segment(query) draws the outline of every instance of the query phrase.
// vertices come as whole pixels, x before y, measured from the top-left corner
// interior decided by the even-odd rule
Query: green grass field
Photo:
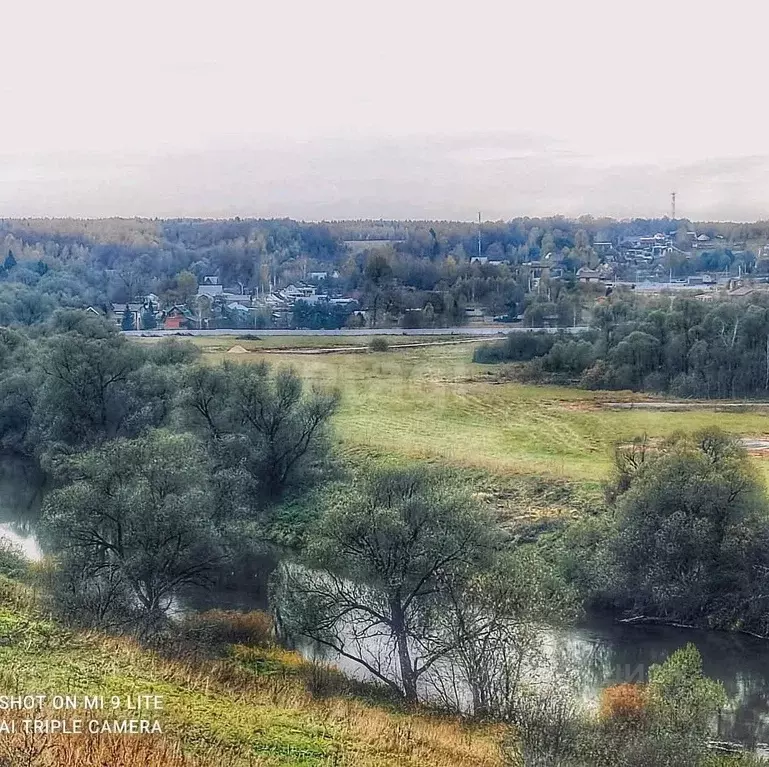
[[[24,735],[21,721],[30,712],[3,711],[3,720],[16,721],[17,733],[0,735],[0,762],[4,765],[105,767],[313,767],[503,767],[500,728],[467,725],[426,711],[411,711],[364,693],[335,672],[304,662],[298,654],[261,643],[225,645],[210,656],[196,647],[183,654],[156,652],[129,639],[69,630],[47,617],[30,587],[0,576],[0,683],[4,694],[35,694],[103,697],[105,707],[88,711],[43,707],[36,718],[98,720],[159,719],[163,734],[135,736],[90,734],[86,728],[83,735]],[[125,709],[127,698],[150,694],[163,697],[161,710]],[[117,709],[112,696],[121,698]]]
[[[643,433],[656,438],[713,425],[742,436],[769,436],[769,408],[749,408],[725,412],[716,405],[693,411],[614,410],[605,403],[650,399],[626,392],[592,392],[571,388],[496,382],[498,367],[471,363],[474,344],[458,344],[360,354],[254,353],[233,355],[209,348],[205,357],[211,361],[229,359],[244,362],[266,359],[274,364],[293,365],[311,384],[336,387],[343,393],[342,404],[334,422],[342,448],[357,454],[434,460],[469,469],[484,469],[498,475],[532,475],[582,482],[600,482],[610,473],[614,446]],[[769,474],[769,460],[757,459],[760,466]]]

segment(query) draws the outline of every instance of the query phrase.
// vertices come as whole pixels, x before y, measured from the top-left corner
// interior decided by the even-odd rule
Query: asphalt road
[[[476,326],[420,329],[382,328],[371,328],[327,330],[289,329],[264,329],[260,330],[240,329],[188,330],[163,330],[123,331],[125,335],[143,337],[182,336],[219,336],[223,335],[267,337],[272,336],[421,336],[450,336],[454,335],[465,336],[493,337],[507,334],[511,332],[530,332],[535,331],[576,333],[586,331],[587,327],[575,327],[558,329],[554,328],[545,329],[494,325],[496,326]]]

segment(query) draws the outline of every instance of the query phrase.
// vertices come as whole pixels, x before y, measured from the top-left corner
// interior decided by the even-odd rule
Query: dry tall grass
[[[160,767],[196,767],[203,764],[226,764],[215,760],[213,752],[211,761],[202,761],[184,755],[180,744],[157,735],[150,736],[94,734],[70,735],[63,734],[49,735],[25,733],[23,726],[23,718],[32,716],[31,712],[24,713],[14,712],[13,716],[6,716],[4,721],[16,724],[16,733],[0,735],[0,766],[9,767],[146,767],[153,765]],[[33,712],[36,718],[60,719],[62,712],[44,709]]]
[[[599,711],[601,719],[607,721],[640,721],[645,717],[647,706],[646,685],[626,683],[611,686],[602,691]]]
[[[273,646],[263,646],[271,628],[265,615],[215,613],[196,618],[184,643],[162,651],[150,650],[133,640],[92,633],[61,631],[53,623],[23,617],[31,641],[17,640],[0,648],[0,693],[101,694],[105,696],[152,693],[164,697],[163,711],[145,716],[105,709],[97,712],[44,712],[54,719],[74,718],[90,719],[157,718],[162,723],[163,735],[27,735],[20,726],[15,734],[0,734],[0,767],[331,767],[501,767],[504,763],[501,746],[504,731],[494,727],[479,727],[421,709],[407,710],[387,696],[348,679],[336,671],[304,661],[298,654]],[[196,648],[189,638],[197,634],[208,646]],[[233,638],[245,639],[254,644],[230,644]],[[15,714],[16,721],[30,716]]]

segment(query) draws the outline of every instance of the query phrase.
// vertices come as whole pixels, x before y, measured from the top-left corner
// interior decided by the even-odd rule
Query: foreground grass
[[[717,403],[705,409],[679,412],[608,408],[607,402],[638,401],[651,398],[626,392],[590,392],[573,388],[497,382],[498,367],[471,363],[473,343],[397,350],[381,353],[308,355],[289,351],[279,354],[255,351],[246,355],[231,355],[208,348],[204,358],[211,362],[227,359],[248,362],[265,359],[275,364],[293,364],[310,383],[339,388],[344,397],[334,423],[342,449],[358,455],[369,453],[408,459],[435,460],[457,467],[490,472],[498,476],[524,475],[598,485],[611,471],[614,445],[644,433],[653,438],[715,425],[744,437],[769,435],[769,409],[746,407],[744,411],[719,411]],[[762,471],[769,477],[769,461],[758,460]]]
[[[317,767],[324,765],[471,767],[496,767],[502,764],[500,730],[463,726],[454,720],[427,713],[401,711],[395,706],[342,696],[350,691],[340,676],[305,663],[294,653],[272,648],[231,646],[226,658],[213,659],[199,656],[164,657],[130,640],[111,638],[99,634],[68,631],[35,612],[21,587],[4,579],[0,583],[0,694],[103,695],[107,703],[112,696],[154,694],[163,696],[162,735],[68,735],[31,737],[0,735],[0,758],[32,767],[118,765],[125,767],[199,765],[214,767],[268,766]],[[104,719],[135,718],[136,714],[112,712],[107,705],[101,713],[81,712],[73,716]],[[47,711],[48,715],[60,718],[62,713]]]

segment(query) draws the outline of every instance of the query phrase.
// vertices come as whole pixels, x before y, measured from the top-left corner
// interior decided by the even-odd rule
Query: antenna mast
[[[671,218],[674,222],[676,218],[676,193],[674,190],[671,194]]]
[[[479,210],[478,215],[478,257],[481,258],[481,213]]]

